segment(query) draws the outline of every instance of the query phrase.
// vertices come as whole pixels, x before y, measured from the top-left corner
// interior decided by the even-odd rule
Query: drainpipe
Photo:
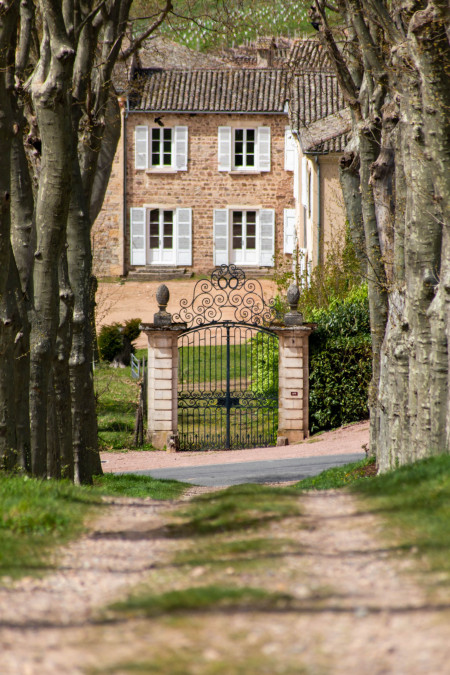
[[[122,135],[123,151],[123,238],[122,245],[123,249],[122,258],[123,261],[122,266],[122,273],[124,277],[126,273],[126,235],[127,213],[127,160],[127,119],[129,111],[129,100],[127,95],[125,110],[123,116],[123,131]]]
[[[317,264],[320,264],[320,248],[321,226],[321,186],[320,165],[318,155],[315,155],[315,161],[317,169],[317,179],[318,183],[317,194],[318,209],[317,222]]]

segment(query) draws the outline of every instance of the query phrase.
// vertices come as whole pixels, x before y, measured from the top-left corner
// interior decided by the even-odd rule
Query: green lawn
[[[144,476],[128,475],[118,476],[109,474],[94,478],[95,487],[75,486],[67,481],[43,480],[32,479],[25,476],[13,476],[0,473],[0,577],[5,576],[14,578],[30,574],[38,574],[52,567],[49,555],[54,548],[77,536],[82,533],[86,517],[96,509],[106,508],[102,502],[102,495],[117,495],[135,497],[151,497],[155,499],[176,499],[188,485],[174,481],[158,480]]]
[[[136,380],[131,377],[131,367],[121,368],[112,368],[107,364],[102,362],[96,365],[94,376],[97,405],[98,433],[101,450],[124,450],[132,447],[134,438],[134,429],[139,393],[139,386]],[[151,449],[151,446],[145,446],[141,449]]]
[[[179,382],[188,385],[200,382],[206,382],[219,383],[226,380],[227,374],[227,363],[226,344],[216,346],[182,346],[179,351]],[[241,378],[247,382],[247,371],[250,376],[251,356],[251,346],[249,342],[242,345],[230,345],[230,379],[235,380]]]

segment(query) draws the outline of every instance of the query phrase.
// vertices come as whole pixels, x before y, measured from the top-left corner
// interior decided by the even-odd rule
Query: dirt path
[[[109,510],[95,523],[90,534],[65,549],[58,569],[41,580],[25,579],[10,587],[0,586],[0,674],[5,675],[78,675],[90,668],[112,667],[108,672],[119,675],[128,671],[116,665],[124,660],[140,658],[155,665],[137,672],[203,675],[222,673],[228,675],[292,674],[381,675],[442,675],[449,672],[450,643],[449,598],[433,602],[415,582],[406,560],[394,560],[380,538],[380,525],[374,516],[364,513],[353,497],[341,492],[312,493],[301,498],[303,517],[270,525],[260,536],[288,538],[296,544],[288,554],[268,556],[261,565],[240,575],[241,582],[291,594],[296,598],[297,608],[278,612],[233,611],[198,614],[183,620],[124,620],[117,623],[92,623],[96,609],[125,593],[125,589],[153,575],[154,582],[167,589],[181,573],[168,563],[173,552],[184,543],[164,538],[167,504],[150,500],[112,499]],[[191,570],[192,582],[204,573],[201,567]],[[222,571],[232,582],[236,573],[231,567]]]

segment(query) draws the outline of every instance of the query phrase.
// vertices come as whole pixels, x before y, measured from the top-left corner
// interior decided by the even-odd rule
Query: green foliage
[[[309,408],[311,433],[333,428],[368,417],[368,387],[371,379],[372,357],[367,286],[362,277],[360,264],[349,236],[345,232],[336,234],[333,248],[329,250],[326,261],[314,269],[310,277],[299,275],[300,261],[293,268],[280,265],[276,277],[279,293],[276,309],[284,313],[288,308],[284,298],[289,284],[296,282],[300,289],[299,307],[306,322],[316,323],[316,327],[310,339],[310,391]]]
[[[277,394],[278,390],[278,358],[279,354],[278,341],[271,336],[263,332],[261,332],[251,339],[252,375],[251,390],[255,393],[269,396]]]
[[[302,312],[306,322],[315,322],[317,309],[328,309],[333,302],[347,299],[356,293],[355,300],[363,281],[360,264],[354,247],[347,231],[335,232],[333,246],[327,250],[327,258],[314,268],[308,278],[308,272],[300,273],[301,261],[298,256],[293,265],[283,257],[278,260],[274,277],[278,288],[278,309],[284,312],[288,311],[288,306],[284,298],[288,287],[292,283],[296,283],[300,290],[299,308]]]
[[[112,362],[115,356],[122,350],[123,344],[123,337],[120,330],[120,323],[115,323],[110,325],[103,325],[98,336],[98,343],[100,355],[103,361]]]
[[[140,317],[126,321],[123,325],[117,322],[109,325],[103,325],[98,336],[98,345],[101,358],[105,361],[110,362],[124,349],[124,340],[128,339],[131,344],[139,335],[140,331],[139,326],[141,322]],[[132,345],[132,352],[134,350]]]
[[[307,14],[308,4],[302,1],[282,0],[273,0],[269,3],[265,0],[198,0],[194,3],[189,0],[181,0],[178,4],[178,15],[162,26],[162,34],[190,48],[205,51],[222,46],[231,46],[255,39],[260,35],[275,35],[296,36],[312,30]]]
[[[312,433],[325,429],[335,428],[368,417],[368,388],[371,378],[371,366],[372,358],[367,290],[362,287],[351,291],[345,300],[332,300],[328,308],[315,310],[312,314],[317,324],[317,328],[310,338],[310,429]]]
[[[138,338],[141,332],[140,328],[141,320],[140,318],[136,318],[125,321],[122,333],[124,337],[128,339],[131,342]]]

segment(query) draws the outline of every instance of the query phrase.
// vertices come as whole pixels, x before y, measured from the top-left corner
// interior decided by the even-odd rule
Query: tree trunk
[[[32,471],[34,475],[45,477],[47,473],[47,408],[49,379],[59,321],[59,298],[58,265],[54,263],[59,260],[65,239],[67,217],[71,187],[71,167],[72,141],[70,120],[71,106],[66,84],[70,83],[73,51],[65,35],[60,8],[55,0],[42,1],[48,12],[44,26],[47,36],[42,46],[41,65],[36,71],[32,85],[33,101],[39,126],[42,146],[42,163],[36,207],[36,247],[33,277],[34,296],[33,301],[31,339],[30,396],[30,416],[32,459]]]

